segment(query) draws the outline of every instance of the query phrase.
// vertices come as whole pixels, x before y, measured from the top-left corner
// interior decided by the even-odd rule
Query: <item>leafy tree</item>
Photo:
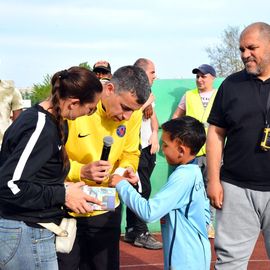
[[[45,77],[44,75],[44,79],[42,83],[34,84],[33,89],[33,90],[30,97],[31,99],[31,103],[34,104],[38,103],[42,101],[47,98],[50,94],[51,88],[51,80],[52,76],[48,74]],[[81,67],[84,67],[89,69],[92,70],[88,62],[84,62],[78,65]]]
[[[89,66],[88,62],[84,62],[79,64],[80,67],[84,67],[92,71],[92,69],[90,65]]]
[[[51,87],[50,82],[51,84],[51,77],[48,73],[44,78],[43,82],[39,84],[34,84],[33,89],[31,96],[31,103],[34,104],[38,103],[42,101],[48,97],[50,93]]]
[[[239,27],[228,26],[228,28],[224,30],[224,32],[221,38],[221,43],[206,48],[206,51],[210,60],[210,64],[214,66],[216,70],[218,77],[226,77],[231,74],[238,71],[242,70],[244,67],[240,57],[239,46],[239,40],[240,32]]]
[[[22,98],[25,99],[31,99],[31,93],[30,93],[26,91],[27,92],[21,92]]]

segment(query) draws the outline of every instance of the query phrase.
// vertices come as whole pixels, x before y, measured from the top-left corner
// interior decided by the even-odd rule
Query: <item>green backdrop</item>
[[[160,125],[170,119],[176,108],[181,98],[186,91],[196,88],[196,84],[194,79],[156,79],[152,87],[152,90],[155,96],[155,109],[158,119]],[[152,189],[151,197],[155,194],[167,180],[170,169],[163,154],[160,150],[157,156],[156,166],[151,177]],[[153,222],[155,223],[147,224],[151,232],[160,232],[160,226],[159,221]],[[122,224],[121,229],[123,233],[125,232],[126,220],[125,207],[123,207]],[[214,82],[214,88],[218,88],[224,78],[216,78]],[[159,129],[159,139],[161,135],[161,129]]]

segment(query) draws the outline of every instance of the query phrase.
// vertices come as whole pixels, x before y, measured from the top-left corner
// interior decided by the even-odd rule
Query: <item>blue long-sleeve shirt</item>
[[[148,200],[142,198],[130,184],[125,180],[119,182],[116,186],[118,192],[124,203],[142,219],[147,222],[152,222],[161,219],[161,226],[163,243],[164,261],[164,269],[169,269],[170,254],[169,253],[172,242],[174,230],[176,230],[171,257],[171,265],[172,269],[179,269],[210,270],[211,250],[206,227],[210,217],[209,204],[206,194],[202,177],[201,172],[198,166],[194,164],[179,165],[170,176],[167,182],[156,195]]]

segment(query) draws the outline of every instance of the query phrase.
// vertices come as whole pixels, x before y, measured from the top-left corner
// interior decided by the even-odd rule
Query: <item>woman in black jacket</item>
[[[74,119],[80,116],[94,113],[102,91],[102,86],[96,75],[87,69],[80,67],[74,67],[58,72],[53,76],[51,82],[52,88],[50,98],[24,111],[20,116],[7,130],[4,136],[0,156],[0,270],[17,269],[31,270],[36,269],[51,270],[58,269],[53,233],[37,224],[53,222],[59,224],[64,214],[64,206],[78,213],[85,213],[93,210],[87,202],[99,203],[97,200],[85,194],[81,189],[83,182],[70,183],[65,190],[64,182],[69,169],[69,161],[64,146],[67,134],[65,134],[65,119]]]

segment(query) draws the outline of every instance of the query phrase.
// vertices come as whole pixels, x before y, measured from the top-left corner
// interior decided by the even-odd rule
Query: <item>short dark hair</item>
[[[206,135],[205,131],[204,126],[201,122],[194,118],[190,116],[184,116],[182,117],[173,119],[166,122],[162,124],[162,127],[163,131],[167,132],[170,134],[170,138],[172,141],[176,139],[180,141],[180,143],[190,148],[190,152],[192,155],[196,155],[204,144],[206,140]]]
[[[128,65],[130,66],[124,66],[115,71],[110,81],[115,87],[116,94],[117,93],[125,91],[128,91],[136,95],[138,104],[144,104],[147,100],[150,94],[150,87],[148,78],[146,74],[141,68],[134,66]]]

